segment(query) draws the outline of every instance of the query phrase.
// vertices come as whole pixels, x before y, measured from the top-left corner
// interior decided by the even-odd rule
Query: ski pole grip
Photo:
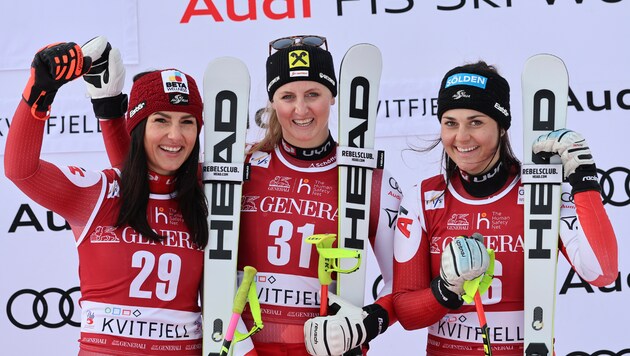
[[[247,302],[248,292],[255,276],[257,271],[254,267],[248,266],[244,266],[244,275],[241,284],[238,289],[236,295],[234,302],[233,311],[234,313],[241,314]]]

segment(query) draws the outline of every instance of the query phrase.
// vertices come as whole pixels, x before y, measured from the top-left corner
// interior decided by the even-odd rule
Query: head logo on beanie
[[[293,46],[279,50],[268,57],[266,66],[267,72],[267,88],[269,100],[273,100],[273,95],[278,88],[285,84],[295,81],[315,81],[327,87],[331,92],[334,98],[337,94],[337,90],[336,79],[333,60],[331,54],[322,48],[303,45],[305,46]]]
[[[176,69],[166,69],[153,71],[142,73],[135,78],[130,94],[129,105],[129,111],[127,115],[127,129],[129,133],[141,122],[151,114],[160,111],[167,111],[184,112],[193,115],[197,122],[197,130],[199,132],[203,123],[202,112],[203,112],[202,101],[196,83],[192,77]]]

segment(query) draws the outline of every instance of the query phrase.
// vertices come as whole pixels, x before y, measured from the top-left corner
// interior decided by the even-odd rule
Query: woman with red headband
[[[524,252],[523,248],[524,216],[520,163],[513,153],[507,132],[511,124],[509,84],[492,66],[479,62],[455,68],[446,73],[440,87],[437,106],[441,132],[433,147],[443,145],[444,173],[424,180],[403,198],[397,223],[395,241],[394,286],[393,294],[395,310],[402,326],[409,330],[428,327],[427,355],[480,355],[484,352],[475,305],[463,305],[463,282],[476,278],[487,270],[489,256],[485,247],[494,249],[496,257],[493,282],[484,303],[485,315],[492,331],[490,335],[493,356],[523,356],[524,312]],[[571,202],[563,201],[561,214],[575,223],[560,223],[561,252],[580,276],[591,284],[600,287],[612,283],[617,276],[617,246],[614,232],[602,204],[595,165],[588,146],[580,134],[569,130],[560,130],[540,137],[533,147],[534,153],[560,153],[568,183],[563,183],[563,190],[572,196]],[[481,234],[479,239],[458,237]]]
[[[31,67],[31,76],[13,118],[6,145],[4,165],[6,176],[34,201],[64,217],[71,226],[75,238],[79,259],[81,322],[80,355],[201,355],[201,314],[198,302],[198,294],[202,279],[203,249],[208,240],[207,211],[204,194],[198,178],[199,158],[199,133],[202,126],[202,102],[196,83],[192,77],[176,69],[156,70],[137,75],[132,86],[126,124],[126,136],[130,141],[127,158],[121,168],[92,172],[76,166],[58,166],[40,159],[44,129],[56,93],[62,85],[84,74],[90,69],[92,61],[76,43],[60,43],[45,47],[36,54]]]

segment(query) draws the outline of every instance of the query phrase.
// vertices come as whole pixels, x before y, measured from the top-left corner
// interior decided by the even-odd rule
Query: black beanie
[[[508,83],[503,77],[493,70],[474,68],[470,65],[455,68],[446,73],[441,84],[438,97],[438,120],[441,120],[443,113],[451,109],[463,108],[476,110],[485,114],[497,121],[500,127],[507,130],[511,126],[510,99],[510,88]]]
[[[319,47],[304,45],[300,45],[281,49],[269,56],[266,63],[267,90],[269,99],[271,101],[276,90],[281,86],[287,83],[295,81],[313,81],[318,82],[327,87],[335,98],[337,94],[337,84],[332,56],[329,52]]]

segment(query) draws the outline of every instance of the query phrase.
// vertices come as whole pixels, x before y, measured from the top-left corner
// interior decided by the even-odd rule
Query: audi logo
[[[617,356],[630,355],[630,349],[627,348],[616,352],[608,350],[599,350],[592,353],[590,353],[582,351],[577,351],[567,354],[567,356]]]
[[[382,274],[378,276],[373,283],[372,290],[372,296],[374,300],[376,300],[378,296],[379,286],[383,280]]]
[[[75,309],[75,300],[72,295],[80,292],[80,287],[75,287],[65,291],[59,288],[48,288],[40,292],[32,289],[22,289],[13,294],[8,300],[6,309],[7,315],[12,324],[21,329],[29,330],[41,326],[49,328],[58,328],[67,324],[76,327],[80,327],[80,321],[73,320]],[[28,308],[29,302],[32,307],[32,316],[24,313],[24,306]],[[77,302],[80,296],[75,296]],[[55,304],[57,307],[55,311]]]
[[[389,180],[389,184],[391,188],[395,190],[399,193],[401,194],[403,193],[400,187],[398,182],[392,177],[390,177]]]
[[[618,207],[625,206],[630,204],[630,169],[623,167],[614,167],[606,171],[599,169],[597,171],[600,177],[601,194],[603,199],[603,204],[609,204]],[[618,179],[614,180],[613,175],[618,177]]]

